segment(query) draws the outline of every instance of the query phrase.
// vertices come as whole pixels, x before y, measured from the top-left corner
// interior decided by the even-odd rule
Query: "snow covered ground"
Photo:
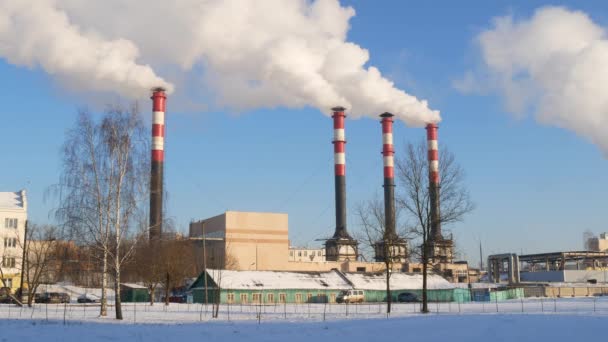
[[[569,342],[591,338],[604,331],[608,315],[608,298],[531,299],[488,303],[430,303],[432,313],[428,315],[418,314],[419,304],[394,304],[393,313],[387,318],[384,304],[370,303],[351,305],[328,304],[274,305],[225,305],[221,307],[218,320],[211,317],[211,307],[198,304],[172,304],[166,307],[158,302],[152,307],[144,303],[124,303],[124,321],[115,321],[112,306],[106,319],[98,317],[99,305],[61,304],[37,304],[32,308],[20,308],[14,305],[0,305],[0,340],[34,341],[44,334],[45,340],[52,341],[130,341],[136,340],[155,341],[184,338],[203,338],[207,341],[234,340],[247,337],[252,341],[323,341],[348,339],[352,342],[377,340],[380,332],[383,338],[397,338],[423,336],[425,341],[443,341],[447,338],[476,342],[498,337],[502,340]]]

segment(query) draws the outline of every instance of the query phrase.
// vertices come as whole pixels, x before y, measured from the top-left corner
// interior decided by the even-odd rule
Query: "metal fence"
[[[386,311],[386,303],[345,304],[316,303],[296,304],[223,304],[219,307],[217,318],[213,318],[213,306],[201,304],[179,304],[171,303],[168,307],[159,302],[151,306],[145,303],[123,303],[123,322],[148,323],[190,323],[219,320],[226,321],[231,320],[263,322],[281,320],[296,321],[307,320],[314,321],[395,317],[420,315],[421,303],[393,303],[390,315]],[[456,302],[437,302],[429,303],[430,315],[505,314],[575,314],[608,315],[608,297],[562,298],[546,298],[542,297],[501,301],[460,303]],[[72,324],[80,322],[110,321],[114,316],[114,306],[108,306],[108,318],[99,318],[99,304],[36,304],[31,308],[2,303],[0,307],[0,319],[23,319],[39,321],[59,322],[63,324]]]

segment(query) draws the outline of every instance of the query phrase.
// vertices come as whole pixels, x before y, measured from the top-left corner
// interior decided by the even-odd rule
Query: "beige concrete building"
[[[20,285],[20,276],[22,267],[23,247],[23,243],[25,235],[25,227],[27,219],[27,198],[25,189],[17,192],[0,192],[0,265],[2,280],[0,283],[0,287],[9,287],[15,291]]]
[[[296,257],[291,258],[290,253],[288,233],[288,214],[228,211],[223,214],[206,219],[189,223],[189,238],[196,241],[196,257],[198,263],[206,263],[206,267],[210,267],[240,270],[310,271],[329,271],[333,269],[349,272],[367,272],[384,270],[384,263],[364,262],[354,260],[336,261],[325,261],[322,254],[320,259],[315,258],[311,260],[300,260]],[[315,252],[322,249],[314,249]]]

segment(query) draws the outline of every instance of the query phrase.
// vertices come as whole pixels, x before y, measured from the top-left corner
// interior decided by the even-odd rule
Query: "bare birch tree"
[[[75,239],[80,243],[92,246],[100,253],[93,253],[101,259],[102,289],[100,316],[107,316],[107,291],[109,270],[113,272],[116,319],[122,319],[122,313],[120,297],[120,286],[121,266],[131,256],[135,243],[125,249],[124,242],[130,235],[133,218],[144,202],[147,192],[147,173],[149,162],[147,137],[137,106],[133,105],[127,109],[120,106],[109,107],[100,119],[96,120],[88,110],[81,110],[74,128],[68,131],[63,150],[63,170],[60,184],[61,204],[57,212],[58,216]]]
[[[53,267],[57,265],[57,249],[59,234],[57,227],[49,225],[41,225],[31,224],[28,226],[26,242],[23,247],[25,250],[23,264],[23,274],[24,280],[27,284],[27,289],[21,289],[21,296],[27,295],[27,305],[31,308],[34,297],[40,284],[49,279],[54,270]]]
[[[427,281],[429,258],[429,247],[431,227],[429,180],[429,167],[427,157],[427,145],[425,140],[417,144],[408,144],[403,154],[396,161],[397,175],[399,179],[397,201],[397,205],[402,209],[409,220],[411,232],[418,237],[420,245],[420,260],[422,264],[423,287],[422,292],[422,313],[428,313],[428,304]],[[464,171],[456,162],[453,154],[442,145],[439,163],[440,167],[440,214],[439,221],[444,227],[450,224],[461,221],[467,213],[472,211],[474,207],[464,183]]]
[[[359,220],[361,230],[356,233],[358,240],[363,242],[364,249],[375,251],[375,248],[384,248],[383,252],[384,258],[382,261],[385,267],[386,285],[387,314],[391,314],[392,298],[392,294],[390,286],[391,270],[393,270],[395,265],[403,262],[403,255],[398,249],[394,248],[396,243],[406,244],[405,252],[407,253],[406,234],[405,229],[399,229],[396,236],[388,236],[385,232],[386,228],[385,221],[384,204],[377,198],[359,203],[355,209],[355,214]],[[396,222],[399,222],[399,211],[397,208],[396,213]],[[381,242],[380,246],[377,245]]]

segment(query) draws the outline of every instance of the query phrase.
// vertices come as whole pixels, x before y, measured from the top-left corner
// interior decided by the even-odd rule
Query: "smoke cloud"
[[[61,73],[93,82],[95,88],[150,88],[150,83],[162,82],[147,65],[136,64],[137,59],[153,65],[157,71],[171,74],[177,89],[199,89],[199,96],[213,99],[213,105],[240,111],[261,108],[313,106],[326,113],[335,105],[346,106],[351,116],[373,116],[389,110],[409,125],[416,126],[440,120],[439,112],[430,109],[427,103],[399,89],[376,68],[368,65],[369,51],[347,40],[350,19],[356,14],[352,8],[341,6],[338,0],[183,0],[170,1],[152,0],[144,1],[116,0],[94,1],[68,0],[0,0],[0,54],[12,63],[22,65],[39,64],[50,73]],[[27,44],[18,44],[23,39]]]
[[[533,111],[539,122],[567,129],[585,137],[598,146],[608,155],[608,136],[605,132],[608,125],[608,92],[605,87],[608,82],[608,42],[605,29],[592,21],[588,15],[580,11],[574,11],[559,7],[544,7],[537,10],[531,18],[516,20],[510,16],[496,18],[493,23],[493,28],[483,32],[477,37],[485,70],[488,71],[483,81],[469,73],[460,81],[454,85],[462,91],[478,91],[488,84],[504,96],[509,111],[520,115]]]
[[[173,86],[156,76],[150,66],[137,64],[138,49],[130,40],[120,38],[109,40],[94,32],[86,32],[71,23],[67,14],[55,6],[54,1],[46,0],[0,0],[0,55],[12,64],[30,67],[40,67],[50,74],[67,81],[73,87],[102,91],[116,91],[129,96],[138,96],[156,85],[164,86],[171,91]]]

